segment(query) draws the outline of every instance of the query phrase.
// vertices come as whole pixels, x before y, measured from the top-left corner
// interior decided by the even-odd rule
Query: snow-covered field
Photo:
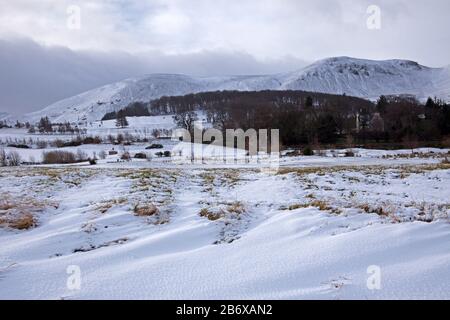
[[[416,299],[450,298],[450,187],[450,166],[440,163],[441,158],[389,158],[382,152],[359,150],[361,157],[353,158],[330,157],[304,157],[284,158],[278,173],[266,173],[251,167],[231,168],[208,165],[172,165],[150,161],[138,161],[111,164],[106,160],[95,166],[37,166],[0,169],[0,243],[0,299],[53,299],[290,299]],[[70,285],[75,276],[79,277],[79,287]],[[374,275],[380,287],[371,285]],[[32,226],[20,231],[21,226]]]
[[[130,128],[116,129],[113,120],[87,124],[87,135],[104,137],[104,143],[58,148],[49,144],[56,139],[71,140],[75,136],[30,134],[24,129],[0,129],[0,144],[7,154],[16,151],[25,162],[41,162],[43,152],[58,150],[84,153],[89,157],[114,150],[119,152],[98,160],[95,166],[84,163],[65,165],[26,165],[0,168],[0,299],[216,299],[369,299],[450,298],[450,223],[450,166],[443,160],[450,156],[449,149],[381,150],[352,149],[355,157],[345,157],[346,150],[324,150],[315,156],[286,156],[288,151],[283,152],[272,171],[261,170],[261,163],[225,162],[222,156],[223,148],[151,138],[151,129],[173,129],[172,116],[129,118]],[[150,141],[123,146],[110,144],[105,136],[128,133]],[[147,159],[119,160],[125,151],[131,154],[146,153]],[[30,150],[7,146],[15,143],[26,143]],[[232,154],[238,161],[246,152],[233,150]],[[172,157],[158,157],[156,153],[170,150]],[[204,156],[200,161],[190,162],[192,153]],[[38,148],[37,140],[50,143],[43,149]],[[162,149],[147,149],[152,144],[162,144]]]

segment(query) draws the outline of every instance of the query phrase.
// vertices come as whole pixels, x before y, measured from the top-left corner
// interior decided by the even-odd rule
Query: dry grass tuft
[[[245,208],[245,207],[242,202],[238,201],[232,203],[227,206],[227,211],[231,213],[240,214],[244,213],[246,211]]]
[[[371,206],[368,204],[362,204],[357,207],[362,210],[366,213],[374,213],[380,216],[382,216],[387,217],[392,215],[391,210],[390,210],[387,208],[380,206]]]
[[[153,204],[150,204],[146,205],[135,205],[134,209],[133,210],[136,216],[152,216],[158,214],[159,214],[159,209]]]
[[[243,203],[239,201],[228,203],[221,203],[214,207],[210,207],[201,209],[199,215],[206,218],[211,221],[215,221],[220,219],[226,217],[234,219],[235,218],[240,219],[240,215],[246,213],[246,208]]]
[[[308,208],[310,205],[307,203],[301,203],[303,204],[298,203],[296,204],[290,205],[288,208],[289,211],[291,211],[304,208]]]
[[[36,214],[41,213],[46,208],[50,206],[57,208],[58,204],[45,200],[39,200],[32,197],[26,197],[14,198],[9,194],[6,193],[1,195],[3,198],[0,203],[0,226],[2,227],[11,228],[19,230],[26,230],[37,226]]]
[[[202,208],[199,214],[202,217],[206,217],[208,220],[213,221],[219,220],[221,218],[226,214],[221,210],[215,212],[210,209],[206,208]]]
[[[16,205],[12,203],[8,200],[5,199],[0,201],[0,210],[9,210],[14,208],[15,206]]]
[[[34,216],[30,213],[26,212],[28,213],[23,213],[16,217],[9,220],[8,223],[9,227],[20,230],[27,230],[36,226],[36,222]]]
[[[300,168],[288,167],[280,168],[277,173],[278,175],[295,174],[301,178],[310,174],[315,174],[319,176],[323,176],[329,174],[344,172],[356,172],[365,174],[378,175],[382,174],[387,170],[393,170],[397,171],[405,176],[409,174],[419,174],[431,171],[440,170],[445,170],[450,169],[450,162],[448,162],[444,159],[439,163],[435,164],[393,165],[386,166],[384,165],[361,165],[357,166],[353,165],[345,165],[325,167],[314,167]]]
[[[124,204],[128,201],[126,198],[116,198],[118,199],[114,199],[106,201],[105,201],[97,205],[96,210],[98,210],[101,214],[105,214],[108,210],[115,206],[119,205]]]
[[[293,204],[288,207],[287,206],[287,210],[291,211],[299,209],[303,209],[307,208],[314,207],[322,211],[330,211],[331,213],[338,214],[342,213],[341,209],[335,208],[331,206],[326,202],[322,200],[318,200],[313,198],[310,198],[314,200],[304,203],[299,203]]]
[[[322,211],[330,211],[334,209],[328,205],[325,201],[319,200],[313,200],[309,205],[313,207],[315,207]]]

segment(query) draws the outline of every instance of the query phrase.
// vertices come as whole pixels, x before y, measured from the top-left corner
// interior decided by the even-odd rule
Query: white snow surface
[[[450,170],[425,161],[425,166],[412,159],[407,162],[384,161],[378,157],[369,162],[367,156],[346,164],[347,159],[333,158],[334,165],[322,165],[317,156],[302,163],[299,158],[296,166],[288,166],[277,174],[270,174],[247,168],[167,167],[145,162],[112,165],[105,162],[96,167],[74,166],[0,168],[1,200],[17,204],[35,213],[38,224],[35,228],[23,231],[0,227],[0,299],[436,299],[450,299],[450,228],[448,216],[450,212]],[[367,286],[369,267],[375,265],[381,269],[381,286],[379,290],[370,290]],[[161,212],[147,218],[133,215],[134,205],[154,203]],[[67,286],[69,266],[78,266],[81,271],[81,286],[79,290],[70,290]],[[221,214],[219,219],[211,220],[199,214],[202,209]],[[313,201],[322,201],[322,208]],[[375,213],[381,207],[384,214]]]
[[[155,74],[129,79],[95,89],[57,102],[39,111],[25,115],[22,119],[32,122],[36,122],[43,116],[47,116],[54,122],[70,121],[71,122],[100,120],[107,112],[116,111],[127,106],[131,101],[142,101],[146,102],[164,96],[183,95],[191,93],[224,90],[256,91],[269,89],[274,90],[301,90],[337,94],[344,94],[366,98],[375,99],[382,95],[413,94],[419,99],[425,99],[429,97],[438,97],[446,100],[450,100],[450,68],[430,68],[411,61],[399,60],[374,61],[344,57],[337,57],[319,61],[307,67],[294,72],[273,75],[259,76],[240,76],[196,77],[185,75],[163,74]]]

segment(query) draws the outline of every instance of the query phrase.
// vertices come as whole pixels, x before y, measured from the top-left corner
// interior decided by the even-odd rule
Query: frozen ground
[[[218,166],[167,165],[148,161],[110,164],[106,161],[95,166],[1,168],[0,173],[0,299],[53,299],[214,299],[411,299],[450,298],[450,200],[450,167],[431,156],[420,158],[390,158],[381,152],[360,150],[360,158],[320,157],[285,158],[278,173],[266,173],[253,168],[225,168]],[[81,283],[79,290],[67,286],[69,266],[79,266]],[[371,265],[379,268],[380,290],[370,290],[367,285]],[[19,230],[24,225],[31,228]]]

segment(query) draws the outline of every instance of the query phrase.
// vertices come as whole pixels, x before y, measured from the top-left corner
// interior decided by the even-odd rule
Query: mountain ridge
[[[383,60],[374,60],[360,59],[342,56],[323,59],[296,71],[271,75],[251,75],[198,77],[181,74],[167,74],[161,73],[146,75],[130,78],[87,91],[78,95],[61,100],[52,104],[41,110],[25,115],[22,119],[32,122],[38,121],[40,117],[47,116],[53,121],[57,122],[68,121],[72,122],[83,121],[92,121],[101,119],[105,113],[118,110],[125,107],[133,101],[148,101],[165,96],[182,95],[201,92],[227,90],[250,91],[273,90],[298,90],[337,94],[345,94],[370,99],[375,99],[381,95],[388,95],[411,94],[422,100],[430,96],[450,100],[450,66],[439,68],[433,68],[421,65],[414,61],[397,59]]]

